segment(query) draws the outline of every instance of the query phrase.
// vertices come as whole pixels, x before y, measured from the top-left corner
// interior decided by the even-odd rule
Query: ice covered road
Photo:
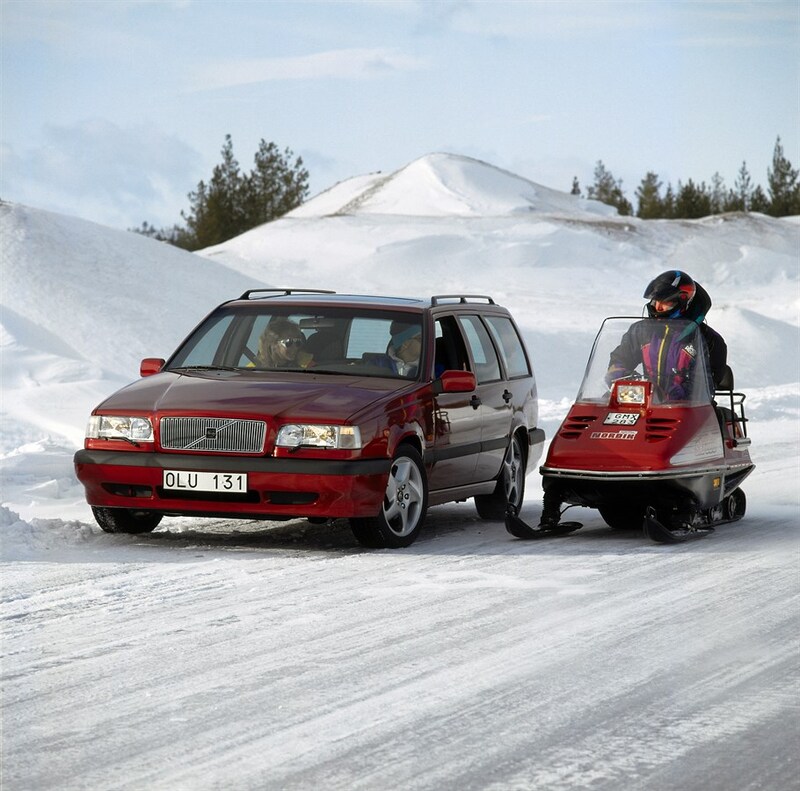
[[[511,540],[500,523],[480,523],[467,505],[433,508],[424,536],[408,550],[367,551],[357,547],[344,523],[332,529],[300,522],[272,524],[168,520],[150,537],[110,536],[93,531],[64,548],[48,546],[2,564],[2,790],[89,789],[399,789],[696,790],[795,789],[799,786],[800,559],[795,508],[752,508],[745,520],[696,543],[666,547],[647,543],[638,533],[612,532],[587,510],[584,529],[570,537],[534,542]]]

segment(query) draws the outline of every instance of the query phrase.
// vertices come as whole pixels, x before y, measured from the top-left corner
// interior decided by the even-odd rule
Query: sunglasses
[[[282,339],[278,339],[278,343],[285,348],[288,348],[296,346],[302,346],[305,342],[305,340],[301,338],[286,338]]]

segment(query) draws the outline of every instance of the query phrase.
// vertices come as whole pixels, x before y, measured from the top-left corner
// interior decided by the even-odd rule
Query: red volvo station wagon
[[[101,402],[89,418],[84,449],[75,453],[75,468],[99,526],[109,533],[142,533],[154,530],[165,515],[279,520],[303,517],[318,522],[347,517],[357,541],[369,547],[404,547],[416,540],[429,506],[473,497],[481,518],[501,521],[508,504],[522,505],[526,473],[539,463],[545,434],[538,426],[537,390],[530,358],[510,313],[487,296],[440,295],[425,299],[341,295],[326,291],[291,289],[255,289],[214,309],[167,360],[147,357],[141,364],[141,378]]]

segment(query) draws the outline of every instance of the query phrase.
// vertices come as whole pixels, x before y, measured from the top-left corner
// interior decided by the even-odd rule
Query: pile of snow
[[[484,293],[510,308],[521,326],[535,362],[543,427],[551,437],[577,390],[596,329],[606,315],[639,315],[644,284],[666,268],[684,268],[705,285],[715,300],[708,321],[726,337],[738,387],[747,391],[757,470],[752,480],[775,501],[797,503],[794,486],[778,473],[787,458],[797,471],[800,376],[799,226],[797,220],[738,214],[693,221],[647,221],[617,216],[608,207],[549,189],[466,157],[438,154],[415,161],[390,176],[368,175],[345,181],[286,216],[196,255],[141,236],[18,205],[0,204],[2,247],[2,308],[0,339],[3,396],[0,435],[1,502],[21,517],[2,529],[4,547],[18,542],[22,523],[41,534],[41,519],[60,520],[59,536],[75,533],[75,520],[92,521],[72,469],[72,454],[81,446],[88,411],[118,387],[136,378],[142,356],[167,356],[211,308],[249,288],[281,286],[328,288],[343,292],[421,296],[436,293]],[[534,475],[528,497],[538,498]]]

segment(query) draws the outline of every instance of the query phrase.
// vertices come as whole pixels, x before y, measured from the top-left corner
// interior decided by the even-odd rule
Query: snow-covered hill
[[[800,236],[799,220],[737,214],[688,222],[640,221],[464,157],[436,153],[388,175],[365,175],[343,182],[285,217],[194,256],[150,239],[18,205],[0,204],[1,278],[0,548],[2,552],[3,708],[1,785],[10,789],[375,789],[682,789],[790,787],[796,730],[788,720],[796,702],[797,525],[800,517]],[[109,536],[95,526],[71,467],[91,407],[137,375],[143,356],[166,356],[213,306],[252,287],[288,286],[383,294],[486,293],[511,309],[522,327],[535,362],[543,427],[551,437],[576,392],[595,332],[606,314],[640,314],[645,283],[664,269],[683,268],[705,285],[715,300],[708,321],[726,337],[738,387],[746,391],[755,473],[747,480],[748,516],[691,548],[643,547],[640,538],[608,530],[593,511],[580,515],[586,528],[571,538],[531,544],[511,541],[501,524],[477,522],[471,503],[433,508],[423,537],[407,551],[363,552],[342,526],[166,519],[151,536]],[[536,472],[529,477],[526,512],[536,519],[541,491]]]

